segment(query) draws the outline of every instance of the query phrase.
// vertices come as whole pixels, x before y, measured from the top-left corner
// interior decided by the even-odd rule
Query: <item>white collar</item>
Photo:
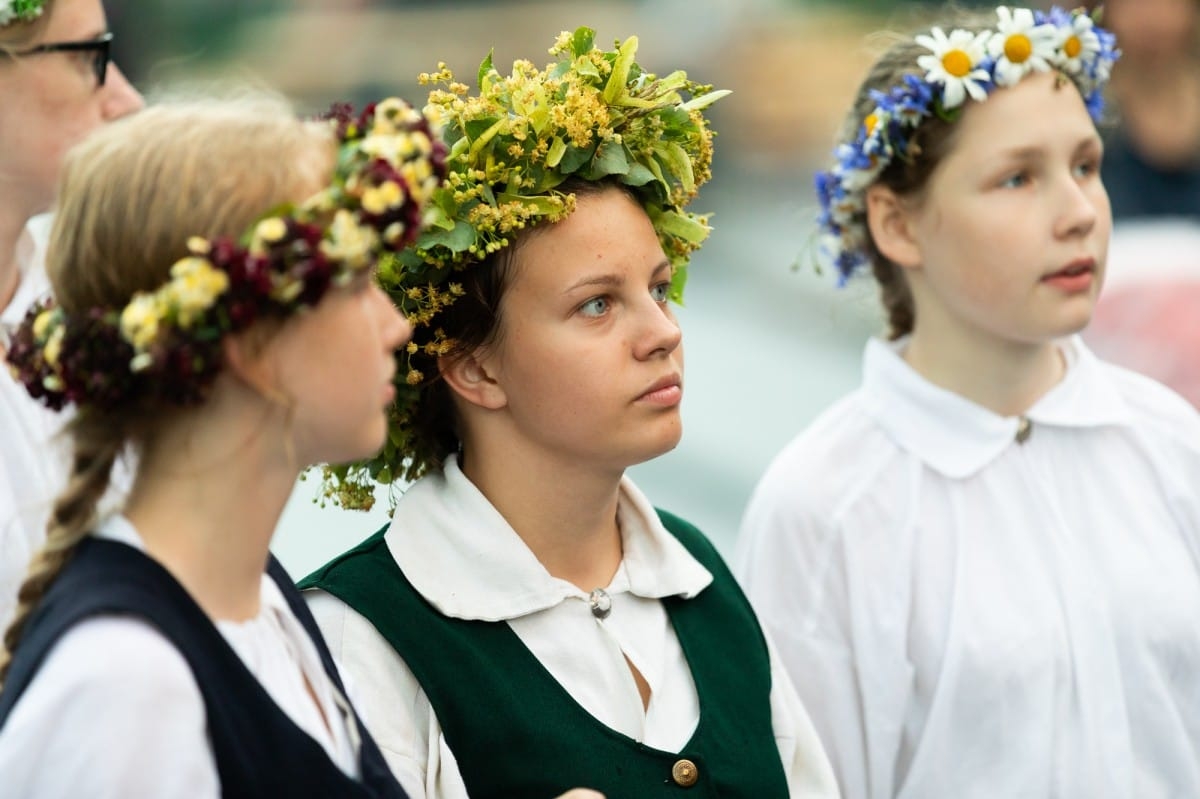
[[[1021,417],[1003,417],[959,395],[930,383],[900,357],[908,338],[888,343],[873,338],[866,347],[862,393],[867,411],[901,448],[915,455],[932,468],[951,478],[963,478],[976,473],[1014,443]],[[1090,352],[1076,335],[1059,343],[1066,365],[1064,378],[1037,401],[1024,416],[1034,424],[1034,437],[1038,426],[1078,428],[1128,424],[1131,419],[1130,409],[1100,360]]]
[[[390,553],[416,590],[443,615],[460,619],[491,621],[512,619],[554,607],[569,598],[582,598],[588,595],[569,582],[551,576],[508,523],[458,467],[455,457],[450,457],[441,474],[428,474],[409,488],[399,502],[385,537]],[[610,589],[620,591],[627,579],[629,592],[640,597],[657,599],[678,594],[690,600],[710,583],[713,576],[665,529],[649,501],[627,476],[620,483],[617,514],[623,541],[623,565]]]
[[[16,247],[16,261],[19,274],[16,292],[8,305],[0,308],[0,338],[6,339],[20,324],[30,306],[36,301],[50,294],[49,281],[43,266],[44,252],[52,218],[52,214],[41,214],[30,219],[22,231]]]

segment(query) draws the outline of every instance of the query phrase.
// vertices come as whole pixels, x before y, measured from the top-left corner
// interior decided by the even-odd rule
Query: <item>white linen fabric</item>
[[[901,357],[906,342],[867,344],[862,387],[830,409],[776,457],[752,496],[737,544],[737,572],[773,637],[828,750],[845,796],[874,799],[1052,797],[1063,799],[1153,799],[1200,795],[1200,417],[1184,400],[1147,378],[1101,362],[1076,337],[1061,342],[1067,373],[1026,415],[1033,427],[1024,444],[1018,441],[1019,418],[1004,418],[923,380]]]
[[[31,558],[45,538],[45,530],[54,499],[64,487],[68,464],[65,442],[56,436],[67,417],[50,410],[31,398],[0,357],[0,628],[6,628],[15,608],[17,592]],[[18,242],[17,259],[20,276],[17,291],[9,304],[0,310],[0,351],[7,351],[7,343],[31,304],[49,294],[49,285],[43,268],[44,248],[50,216],[39,216],[30,221]]]
[[[601,621],[591,614],[587,592],[549,574],[512,528],[462,472],[452,457],[441,474],[425,476],[404,493],[385,539],[393,557],[412,584],[439,612],[454,618],[507,622],[525,645],[583,708],[610,728],[654,748],[677,751],[689,740],[700,718],[696,688],[678,640],[660,600],[668,596],[693,597],[711,583],[712,575],[662,526],[651,504],[627,477],[621,482],[618,509],[625,558],[609,586],[601,586],[612,598],[611,614]],[[426,695],[401,658],[366,619],[329,594],[313,590],[306,595],[330,647],[356,686],[356,697],[370,709],[370,730],[404,789],[414,798],[467,799],[466,787]],[[794,688],[772,653],[772,712],[777,744],[793,797],[836,797],[832,772]],[[633,663],[652,688],[649,704],[645,709],[626,660]]]
[[[73,627],[57,643],[0,730],[0,767],[4,795],[58,799],[85,795],[93,799],[126,799],[133,797],[216,799],[221,793],[200,691],[184,658],[154,626],[139,620],[114,615],[91,618]],[[216,622],[219,631],[278,706],[306,733],[316,740],[344,773],[358,778],[358,735],[348,704],[325,673],[317,649],[272,579],[263,575],[259,614],[244,622]],[[96,535],[143,548],[137,532],[125,517],[116,516],[102,524]]]

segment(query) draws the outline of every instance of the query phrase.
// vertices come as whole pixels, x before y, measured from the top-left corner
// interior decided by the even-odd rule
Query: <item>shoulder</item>
[[[208,743],[203,700],[186,661],[168,640],[147,623],[125,617],[100,616],[75,625],[55,644],[0,731],[0,771],[16,784],[29,787],[28,794],[18,790],[18,795],[60,795],[54,786],[90,785],[93,796],[170,795],[216,795],[215,768]]]
[[[1200,450],[1200,414],[1194,406],[1170,388],[1149,377],[1101,360],[1100,365],[1130,411],[1133,425],[1141,430],[1169,438],[1178,446],[1189,449]]]

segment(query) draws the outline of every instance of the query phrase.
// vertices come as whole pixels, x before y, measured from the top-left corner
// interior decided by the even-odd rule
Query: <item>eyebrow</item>
[[[1000,158],[1015,159],[1026,159],[1044,156],[1047,148],[1036,146],[1019,147],[1002,151],[998,154]],[[1103,148],[1103,143],[1098,134],[1091,134],[1080,139],[1073,148],[1071,152],[1076,153],[1089,148]]]
[[[563,293],[568,294],[585,287],[616,287],[623,283],[624,279],[618,275],[609,273],[586,277],[566,288]],[[651,274],[652,277],[657,275],[665,269],[669,271],[671,267],[670,261],[664,258],[654,268]]]

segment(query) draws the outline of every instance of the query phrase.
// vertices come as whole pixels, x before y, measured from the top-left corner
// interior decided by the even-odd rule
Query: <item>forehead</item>
[[[948,158],[986,159],[1002,152],[1017,149],[1046,149],[1073,148],[1083,141],[1098,137],[1095,126],[1079,91],[1070,79],[1055,71],[1026,77],[1014,86],[995,90],[985,101],[967,104],[957,125],[954,142]]]
[[[107,31],[107,21],[101,0],[56,0],[53,4],[47,24],[43,29],[39,40],[49,42],[90,38]]]

